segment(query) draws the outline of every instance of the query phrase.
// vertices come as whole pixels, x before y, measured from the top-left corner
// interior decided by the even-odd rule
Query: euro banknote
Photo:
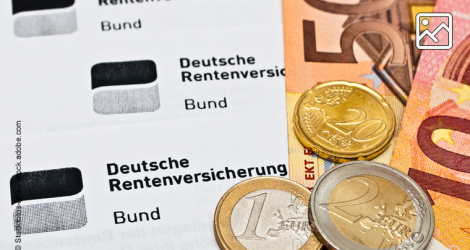
[[[468,59],[470,51],[470,6],[467,0],[438,0],[436,6],[435,13],[450,13],[453,18],[453,27],[452,32],[446,32],[440,28],[446,21],[446,17],[432,17],[429,26],[430,34],[438,40],[438,45],[447,45],[453,40],[453,47],[449,50],[426,50],[422,53],[410,96],[404,116],[401,129],[391,161],[392,166],[406,173],[418,183],[427,193],[432,202],[436,220],[434,238],[444,244],[448,249],[470,250],[470,135],[470,63]],[[432,45],[431,37],[428,37],[423,45]]]
[[[420,12],[433,12],[434,1],[414,0],[389,0],[367,1],[341,0],[332,2],[320,0],[283,0],[283,7],[286,72],[286,89],[289,144],[290,178],[311,189],[319,176],[335,164],[319,158],[309,149],[303,147],[297,139],[293,129],[293,115],[295,104],[302,93],[319,83],[336,80],[343,80],[364,84],[382,94],[393,108],[397,122],[396,131],[389,148],[381,155],[373,160],[389,164],[400,126],[403,113],[411,87],[420,52],[414,45],[414,16]]]

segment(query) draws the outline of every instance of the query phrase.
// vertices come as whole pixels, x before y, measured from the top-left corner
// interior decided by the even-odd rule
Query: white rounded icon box
[[[93,96],[93,108],[96,113],[104,115],[115,114],[122,114],[148,112],[153,112],[160,108],[160,102],[158,86],[155,82],[157,78],[156,63],[150,60],[142,60],[138,61],[110,62],[96,64],[92,67],[91,72]]]
[[[424,50],[447,50],[452,48],[453,44],[453,16],[449,13],[418,13],[415,18],[416,28],[415,26],[416,32],[416,48]],[[436,44],[440,41],[435,36],[443,30],[447,31],[448,37],[448,43],[444,45],[429,45],[421,44],[421,42],[425,37],[429,37],[431,41]],[[421,32],[421,24],[424,26],[429,26],[431,17],[443,18],[447,18],[448,24],[444,22],[440,23],[435,30],[431,32],[428,28]]]

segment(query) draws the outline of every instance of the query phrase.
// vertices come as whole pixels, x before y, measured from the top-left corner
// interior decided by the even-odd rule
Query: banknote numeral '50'
[[[351,15],[355,15],[368,14],[375,13],[387,10],[398,2],[398,0],[391,0],[369,1],[365,2],[361,1],[360,4],[344,4],[328,2],[321,0],[305,0],[309,5],[319,10],[331,13],[340,14]]]
[[[359,21],[348,26],[343,32],[340,39],[341,53],[318,52],[316,46],[315,21],[303,21],[304,43],[304,51],[305,61],[310,62],[348,63],[357,63],[353,50],[354,40],[361,34],[373,31],[386,36],[392,44],[393,51],[393,55],[389,63],[392,65],[405,65],[406,59],[406,45],[403,37],[399,30],[391,24],[377,20],[369,19]]]
[[[374,32],[381,34],[387,37],[392,44],[393,54],[390,64],[397,65],[405,65],[406,55],[406,46],[404,37],[398,29],[391,24],[377,20],[371,19],[362,19],[347,26],[343,32],[340,39],[341,53],[334,53],[318,52],[316,46],[315,22],[304,20],[303,24],[304,42],[304,49],[305,61],[310,62],[352,63],[357,63],[353,51],[354,40],[361,34],[365,33]],[[360,16],[366,14],[372,14],[385,11],[397,3],[399,0],[384,0],[363,2],[354,5],[328,2],[321,0],[304,0],[311,6],[319,10],[331,13],[338,14]]]
[[[347,180],[350,182],[359,182],[364,184],[367,188],[367,192],[360,196],[351,200],[339,202],[331,203],[327,203],[319,204],[320,208],[324,209],[337,216],[353,224],[364,216],[360,215],[354,215],[350,214],[339,208],[340,207],[347,207],[354,206],[367,203],[373,200],[378,196],[379,192],[379,187],[377,183],[373,180],[369,178],[361,176],[353,177]]]

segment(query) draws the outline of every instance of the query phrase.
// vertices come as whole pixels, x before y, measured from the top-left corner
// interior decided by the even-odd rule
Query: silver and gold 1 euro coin
[[[308,249],[315,250],[320,249],[321,245],[312,232],[308,217],[308,204],[310,196],[310,191],[301,185],[287,179],[275,177],[259,177],[244,181],[234,186],[224,194],[217,207],[214,218],[214,226],[216,239],[221,249],[228,250],[240,250],[244,249],[253,250],[304,250]]]
[[[316,183],[312,192],[309,207],[309,215],[313,231],[320,241],[330,249],[347,250],[394,249],[418,250],[425,249],[432,237],[434,229],[434,216],[431,204],[424,191],[409,177],[400,171],[380,163],[364,161],[356,161],[338,165],[323,174]]]

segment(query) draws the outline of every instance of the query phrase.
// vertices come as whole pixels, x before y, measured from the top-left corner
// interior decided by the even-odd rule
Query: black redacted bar
[[[13,176],[10,180],[10,186],[11,200],[12,204],[23,201],[30,200],[61,197],[74,195],[79,193],[83,188],[83,184],[81,171],[77,168],[61,168],[63,169],[46,170],[20,173]]]

